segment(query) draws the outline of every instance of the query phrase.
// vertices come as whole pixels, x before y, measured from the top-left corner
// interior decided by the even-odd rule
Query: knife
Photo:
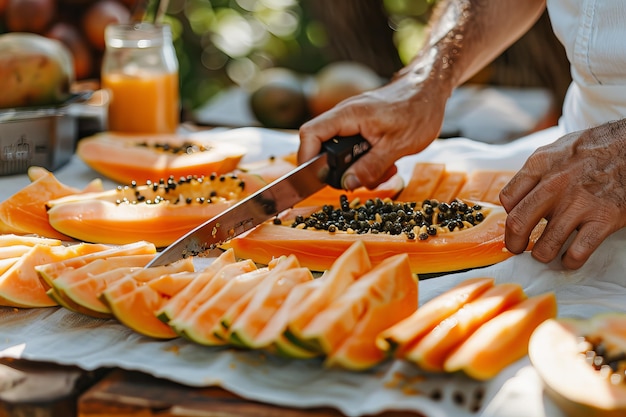
[[[289,208],[323,188],[327,184],[335,188],[341,189],[341,178],[346,169],[370,149],[370,144],[360,135],[346,137],[337,137],[322,143],[322,152],[312,159],[279,178],[187,233],[158,254],[145,267],[165,265],[190,256],[199,256],[215,249],[220,245],[248,230],[266,221],[284,210]]]

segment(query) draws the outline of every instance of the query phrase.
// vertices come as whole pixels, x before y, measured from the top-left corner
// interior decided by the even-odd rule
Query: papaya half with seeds
[[[543,382],[546,392],[567,415],[572,417],[587,416],[617,417],[626,415],[626,377],[624,373],[626,366],[626,315],[621,313],[604,313],[585,319],[558,318],[546,320],[533,332],[528,347],[530,360]]]
[[[150,241],[158,247],[166,246],[206,220],[220,213],[266,184],[259,177],[243,173],[223,175],[212,175],[205,177],[186,177],[179,179],[170,178],[158,182],[123,186],[101,192],[73,195],[49,201],[47,214],[49,224],[60,233],[81,241],[115,244],[126,244],[141,240]]]
[[[76,153],[86,164],[99,173],[113,180],[123,184],[129,183],[134,180],[140,181],[153,180],[171,176],[178,177],[190,175],[201,176],[208,176],[213,173],[222,174],[233,171],[245,154],[245,147],[225,141],[202,139],[175,134],[143,135],[128,135],[117,133],[103,132],[80,140],[77,145]]]
[[[480,205],[462,220],[456,219],[456,214],[446,223],[429,224],[438,216],[437,210],[429,215],[425,213],[434,210],[432,206],[380,200],[369,200],[356,205],[350,204],[338,209],[329,206],[319,207],[297,208],[284,212],[276,219],[266,222],[228,242],[226,247],[233,248],[238,257],[249,258],[258,263],[266,263],[276,256],[296,254],[302,265],[316,271],[328,270],[335,259],[356,241],[363,241],[374,265],[397,253],[408,253],[412,272],[420,274],[447,272],[491,265],[513,256],[505,247],[504,236],[506,213],[501,206]],[[537,239],[542,229],[540,227],[535,230],[529,246]],[[464,207],[471,207],[471,203],[458,202]]]

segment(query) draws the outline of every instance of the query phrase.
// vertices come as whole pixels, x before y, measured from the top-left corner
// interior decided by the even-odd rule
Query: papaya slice
[[[0,247],[8,247],[16,245],[30,246],[34,246],[36,244],[40,244],[52,246],[58,246],[62,244],[62,241],[58,239],[42,237],[40,236],[31,236],[19,235],[11,233],[0,235]]]
[[[160,339],[170,339],[178,336],[167,324],[158,319],[155,313],[169,297],[159,293],[145,283],[166,274],[175,274],[179,272],[192,272],[194,267],[191,258],[186,258],[168,265],[144,268],[129,275],[107,287],[100,295],[101,301],[107,306],[118,321],[136,332],[149,337]],[[189,274],[181,274],[182,278],[187,285],[190,281]]]
[[[465,172],[455,171],[446,171],[440,179],[440,180],[436,187],[428,198],[440,201],[452,201],[458,196],[467,179],[467,175]]]
[[[210,297],[195,310],[188,318],[184,320],[184,324],[180,324],[180,320],[173,321],[173,324],[178,332],[187,338],[199,344],[211,346],[223,345],[227,344],[227,340],[222,338],[217,338],[214,333],[213,329],[218,326],[221,316],[231,305],[242,297],[254,290],[269,273],[269,268],[261,268],[237,275],[224,284],[214,295]]]
[[[97,317],[108,317],[112,314],[102,303],[98,297],[108,284],[136,270],[143,268],[155,255],[152,254],[119,256],[97,259],[77,268],[70,268],[51,282],[52,286],[47,293],[57,300],[64,300],[60,305],[80,313]]]
[[[97,244],[80,244],[95,248],[101,248],[90,253],[86,253],[82,255],[43,264],[37,265],[35,269],[46,288],[53,288],[53,281],[60,275],[71,268],[77,268],[87,264],[95,260],[124,255],[149,254],[156,254],[156,247],[152,243],[144,241],[139,241],[119,246],[112,246]]]
[[[299,304],[292,313],[284,335],[297,345],[307,346],[302,336],[303,330],[319,312],[323,310],[338,297],[355,281],[371,269],[371,262],[364,243],[357,240],[336,258],[330,269],[325,272],[322,278],[324,283]],[[299,261],[300,256],[296,255]]]
[[[416,344],[420,339],[434,328],[442,321],[457,311],[468,302],[472,301],[494,285],[495,279],[487,277],[466,279],[450,289],[431,299],[409,316],[381,332],[377,337],[377,347],[382,350],[393,353],[399,356],[403,356],[408,348]]]
[[[50,225],[58,231],[77,240],[113,244],[126,244],[139,240],[151,241],[158,247],[167,246],[193,228],[235,204],[242,199],[266,184],[258,176],[242,173],[199,177],[167,178],[161,181],[127,185],[97,193],[86,193],[48,201],[47,219]]]
[[[274,260],[266,267],[246,272],[231,279],[213,295],[208,297],[202,297],[205,301],[194,311],[186,321],[185,328],[185,336],[199,343],[207,345],[220,345],[227,344],[229,338],[227,330],[230,325],[245,309],[254,295],[254,289],[278,266],[279,271],[288,268],[297,266],[292,258],[282,257]]]
[[[325,365],[331,367],[341,367],[354,370],[362,370],[371,367],[385,359],[385,353],[376,347],[376,336],[384,329],[412,314],[417,308],[418,292],[417,279],[411,272],[407,254],[398,254],[379,264],[359,278],[326,308],[317,315],[301,333],[308,345],[318,346],[320,351],[326,355]]]
[[[0,305],[27,308],[54,306],[58,304],[46,294],[46,289],[40,279],[36,267],[53,262],[58,262],[96,252],[102,251],[107,247],[97,244],[87,244],[86,243],[68,246],[53,246],[37,244],[24,254],[0,276]]]
[[[522,301],[483,324],[456,349],[448,357],[444,363],[444,371],[449,372],[462,371],[469,376],[478,380],[487,380],[494,377],[508,366],[527,355],[528,351],[528,345],[532,332],[544,321],[557,316],[557,303],[554,293],[547,293],[535,296]]]
[[[117,133],[103,132],[83,139],[77,144],[76,154],[90,167],[106,177],[123,184],[133,181],[156,180],[171,176],[178,177],[191,175],[208,176],[214,173],[221,174],[233,171],[245,154],[245,148],[229,142],[202,139],[198,137],[177,134],[141,135],[128,135]]]
[[[442,321],[405,353],[404,359],[416,364],[422,369],[429,372],[444,372],[444,363],[448,356],[480,326],[510,307],[526,298],[524,291],[519,284],[511,283],[502,284],[494,285],[473,301],[467,303],[460,309]]]
[[[499,197],[500,192],[505,185],[510,181],[515,174],[515,171],[501,171],[496,173],[495,173],[489,186],[482,196],[481,201],[493,204],[501,204]]]
[[[49,223],[45,205],[46,201],[69,195],[81,193],[81,190],[63,184],[50,172],[41,167],[44,172],[36,177],[36,179],[26,186],[0,203],[0,232],[10,234],[33,234],[39,236],[67,241],[71,241],[71,238],[53,228]]]
[[[180,313],[193,298],[225,265],[237,262],[233,250],[226,250],[215,259],[209,266],[202,270],[190,284],[171,297],[157,312],[157,317],[165,323],[168,323],[176,317],[180,315]]]
[[[378,317],[379,322],[378,329],[371,327],[370,332],[379,332],[414,312],[417,308],[418,293],[417,288],[417,280],[411,273],[407,254],[400,254],[391,257],[374,267],[356,280],[325,308],[319,312],[300,332],[300,337],[309,345],[315,346],[327,355],[333,353],[352,332],[356,325],[370,309],[376,308],[379,304],[384,306]],[[371,337],[373,345],[375,337]]]
[[[439,163],[419,163],[414,166],[410,179],[397,198],[398,201],[413,201],[420,202],[426,199],[432,198],[435,190],[443,177],[445,176],[446,168],[445,164]]]
[[[266,324],[279,309],[291,290],[299,284],[314,280],[313,276],[307,268],[297,266],[282,268],[276,267],[254,291],[254,295],[245,309],[237,318],[228,329],[230,342],[238,346],[250,348],[257,348],[261,346],[256,340],[257,336]]]
[[[20,257],[18,256],[16,257],[15,257],[0,259],[0,275],[4,273],[6,271],[14,264],[18,261]]]
[[[195,340],[199,340],[199,337],[188,336],[190,320],[193,315],[202,305],[219,291],[231,280],[240,275],[257,269],[256,265],[250,260],[241,260],[224,266],[187,302],[183,309],[179,310],[175,316],[167,323],[173,330],[182,335],[185,335]]]
[[[404,188],[404,180],[400,175],[396,174],[389,179],[373,189],[368,189],[365,187],[360,187],[354,190],[350,191],[339,189],[329,186],[325,186],[320,190],[303,200],[295,205],[295,207],[323,206],[325,204],[331,204],[339,200],[341,196],[346,196],[348,200],[352,201],[357,199],[363,201],[374,198],[387,199],[394,199]]]
[[[291,290],[284,301],[275,313],[265,324],[255,338],[254,342],[256,346],[276,353],[286,357],[303,359],[318,356],[318,352],[301,348],[288,340],[284,335],[292,312],[302,302],[320,287],[323,284],[324,278],[318,278],[297,285]],[[223,326],[228,328],[233,320],[228,320],[229,313],[228,311],[223,319],[227,323]],[[250,302],[248,300],[245,305]]]

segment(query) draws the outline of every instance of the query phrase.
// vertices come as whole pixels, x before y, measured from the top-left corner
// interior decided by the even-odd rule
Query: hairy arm
[[[432,19],[427,40],[414,59],[404,68],[398,72],[390,83],[380,88],[345,100],[329,111],[306,123],[300,129],[301,144],[298,154],[300,163],[308,160],[320,151],[322,142],[337,136],[346,136],[361,134],[373,144],[371,150],[348,170],[344,176],[343,184],[345,189],[352,189],[362,185],[373,188],[395,173],[395,161],[404,156],[416,153],[427,147],[439,134],[443,121],[445,105],[453,90],[490,62],[529,29],[545,9],[545,0],[500,0],[496,1],[480,0],[440,0]]]

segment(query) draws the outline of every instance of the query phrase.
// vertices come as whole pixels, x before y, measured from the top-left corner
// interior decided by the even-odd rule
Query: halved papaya
[[[305,328],[318,313],[322,311],[344,292],[352,283],[371,269],[370,258],[363,241],[357,240],[336,257],[332,265],[320,279],[324,280],[322,285],[301,302],[292,312],[284,335],[294,343],[308,349],[315,351],[316,347],[307,345],[302,337],[302,333]],[[300,256],[296,255],[300,263]]]
[[[235,204],[242,198],[261,188],[265,183],[257,176],[241,173],[198,177],[166,178],[161,181],[149,182],[141,185],[132,184],[97,193],[86,193],[48,201],[47,219],[50,225],[63,234],[82,241],[115,244],[125,244],[139,240],[150,241],[158,247],[166,246],[203,222]]]
[[[448,356],[444,363],[444,371],[449,372],[462,371],[474,379],[487,380],[494,377],[506,367],[527,355],[529,339],[539,324],[548,319],[555,318],[557,314],[557,303],[554,293],[546,293],[531,297],[522,301],[483,324],[455,350]]]
[[[0,277],[0,305],[26,308],[54,306],[58,304],[46,294],[46,289],[40,279],[36,267],[53,262],[58,262],[96,252],[102,251],[107,247],[97,244],[80,244],[68,246],[53,246],[37,244],[26,253],[18,258]]]
[[[193,298],[225,265],[235,263],[236,259],[232,250],[226,250],[221,254],[207,267],[198,273],[195,279],[187,286],[174,295],[156,312],[157,317],[162,321],[166,323],[178,316],[185,307]]]
[[[379,349],[392,353],[398,356],[403,356],[408,348],[416,344],[422,337],[433,329],[442,321],[457,311],[468,302],[472,301],[494,285],[495,279],[487,277],[480,277],[465,280],[439,295],[431,299],[409,316],[381,332],[377,337],[377,345]]]
[[[156,180],[171,176],[178,177],[191,175],[208,176],[214,173],[223,174],[234,170],[245,153],[245,148],[227,141],[211,140],[202,139],[198,137],[175,134],[145,135],[128,135],[117,133],[104,132],[79,140],[76,153],[90,168],[115,181],[125,184],[135,181]]]
[[[510,307],[526,298],[525,294],[521,285],[514,283],[503,283],[491,287],[477,298],[467,303],[460,309],[442,321],[406,352],[403,358],[417,365],[423,370],[431,372],[443,372],[444,364],[448,356],[480,326]]]
[[[528,346],[530,361],[541,379],[547,394],[568,416],[577,417],[590,416],[617,417],[626,415],[626,384],[624,374],[624,359],[626,352],[626,315],[622,313],[602,313],[585,319],[563,318],[548,319],[538,326],[532,335]]]
[[[191,258],[186,258],[168,265],[145,268],[133,273],[109,286],[101,293],[100,299],[111,311],[118,321],[135,331],[143,335],[160,339],[170,339],[178,336],[167,324],[158,319],[155,313],[169,297],[159,293],[145,283],[152,279],[155,279],[165,274],[174,274],[178,272],[192,272],[194,267]],[[182,278],[187,285],[190,281],[189,276],[183,273]]]
[[[262,264],[267,263],[275,256],[295,254],[303,265],[315,271],[323,271],[331,268],[333,262],[355,242],[363,242],[373,264],[378,264],[388,257],[398,253],[408,253],[413,272],[421,274],[447,272],[485,266],[498,263],[514,255],[506,249],[504,242],[504,228],[507,214],[501,206],[481,206],[480,212],[485,219],[469,228],[464,221],[462,230],[455,226],[454,232],[448,232],[446,227],[439,227],[435,235],[428,235],[425,227],[410,236],[406,233],[391,234],[384,232],[361,232],[351,229],[344,231],[337,229],[333,231],[317,229],[313,226],[307,226],[307,220],[297,225],[298,216],[302,216],[303,210],[291,210],[279,215],[282,225],[270,220],[228,242],[226,247],[233,248],[238,257],[248,258]],[[529,248],[540,234],[543,224],[533,234]],[[324,213],[324,209],[312,208],[309,212]],[[384,203],[401,207],[403,203]],[[310,218],[324,215],[312,214]]]

